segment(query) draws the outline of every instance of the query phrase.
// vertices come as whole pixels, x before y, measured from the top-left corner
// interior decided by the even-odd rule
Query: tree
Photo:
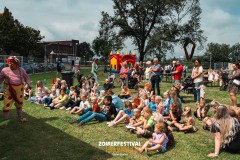
[[[190,40],[201,44],[206,39],[202,35],[203,32],[200,28],[200,17],[201,9],[199,6],[199,0],[170,0],[172,1],[166,0],[113,0],[114,5],[113,7],[114,11],[114,15],[111,19],[114,28],[119,31],[119,35],[125,38],[131,38],[133,42],[138,48],[140,55],[140,61],[143,61],[145,55],[149,50],[154,49],[160,50],[156,47],[159,47],[159,43],[163,44],[164,42],[167,48],[174,48],[170,45],[183,44]],[[149,43],[153,37],[155,43]]]
[[[77,54],[77,56],[81,57],[85,57],[87,61],[88,60],[94,55],[94,54],[91,48],[91,45],[90,44],[86,42],[83,42],[78,45],[79,50]]]
[[[231,53],[230,46],[229,44],[223,44],[213,43],[209,43],[207,46],[206,50],[205,55],[206,56],[210,57],[211,56],[212,61],[215,62],[229,62],[229,54]]]
[[[230,54],[229,55],[232,62],[236,61],[240,61],[240,44],[238,43],[234,44],[230,49]]]
[[[124,38],[118,35],[116,30],[113,26],[112,19],[109,15],[109,14],[105,12],[101,12],[102,16],[102,18],[99,22],[99,27],[100,27],[99,31],[99,35],[93,40],[92,45],[94,50],[97,54],[101,54],[101,57],[102,55],[104,59],[108,59],[109,55],[112,50],[116,51],[117,50],[121,50],[123,47],[123,42]]]
[[[11,12],[6,8],[5,8],[2,16],[0,16],[0,34],[1,32],[0,41],[0,48],[1,48],[8,54],[10,54],[13,50],[13,52],[17,52],[24,56],[28,56],[30,52],[30,50],[33,55],[38,55],[39,57],[39,52],[36,51],[40,50],[41,46],[39,43],[43,37],[40,35],[40,31],[34,29],[30,27],[22,25],[18,20],[13,17]]]

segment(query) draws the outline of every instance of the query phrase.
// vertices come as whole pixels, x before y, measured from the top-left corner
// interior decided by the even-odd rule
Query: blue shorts
[[[166,147],[165,147],[161,145],[161,149],[162,147],[161,151],[157,150],[158,153],[163,153],[167,151]],[[152,143],[152,147],[156,146],[158,144]]]

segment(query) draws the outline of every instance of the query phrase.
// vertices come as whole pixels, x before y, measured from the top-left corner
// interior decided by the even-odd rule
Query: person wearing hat
[[[4,81],[5,88],[4,93],[4,100],[3,115],[3,119],[8,121],[9,117],[9,112],[13,103],[15,103],[17,110],[18,117],[20,122],[25,122],[26,120],[24,117],[23,119],[22,110],[24,95],[24,81],[25,83],[25,88],[29,88],[30,80],[29,76],[23,68],[18,65],[20,65],[20,61],[14,56],[9,56],[11,57],[7,58],[6,62],[8,65],[8,67],[3,68],[0,73],[0,84]]]
[[[183,71],[183,67],[180,60],[177,60],[176,63],[176,70],[171,72],[172,75],[173,73],[173,77],[174,83],[173,84],[175,85],[179,83],[180,83],[180,82],[182,75]]]

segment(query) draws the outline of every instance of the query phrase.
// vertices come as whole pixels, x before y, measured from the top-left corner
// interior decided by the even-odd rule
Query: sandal
[[[23,119],[19,119],[19,122],[24,123],[28,121],[26,118],[21,118]]]

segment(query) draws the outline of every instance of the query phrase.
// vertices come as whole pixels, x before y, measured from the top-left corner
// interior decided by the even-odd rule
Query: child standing
[[[153,136],[153,138],[148,140],[149,141],[146,141],[144,145],[140,148],[136,147],[138,148],[135,149],[141,153],[145,150],[145,152],[154,151],[156,151],[162,153],[166,152],[167,150],[168,137],[167,136],[165,133],[166,129],[165,125],[163,123],[159,123],[155,125],[155,127],[154,132],[152,136]]]

